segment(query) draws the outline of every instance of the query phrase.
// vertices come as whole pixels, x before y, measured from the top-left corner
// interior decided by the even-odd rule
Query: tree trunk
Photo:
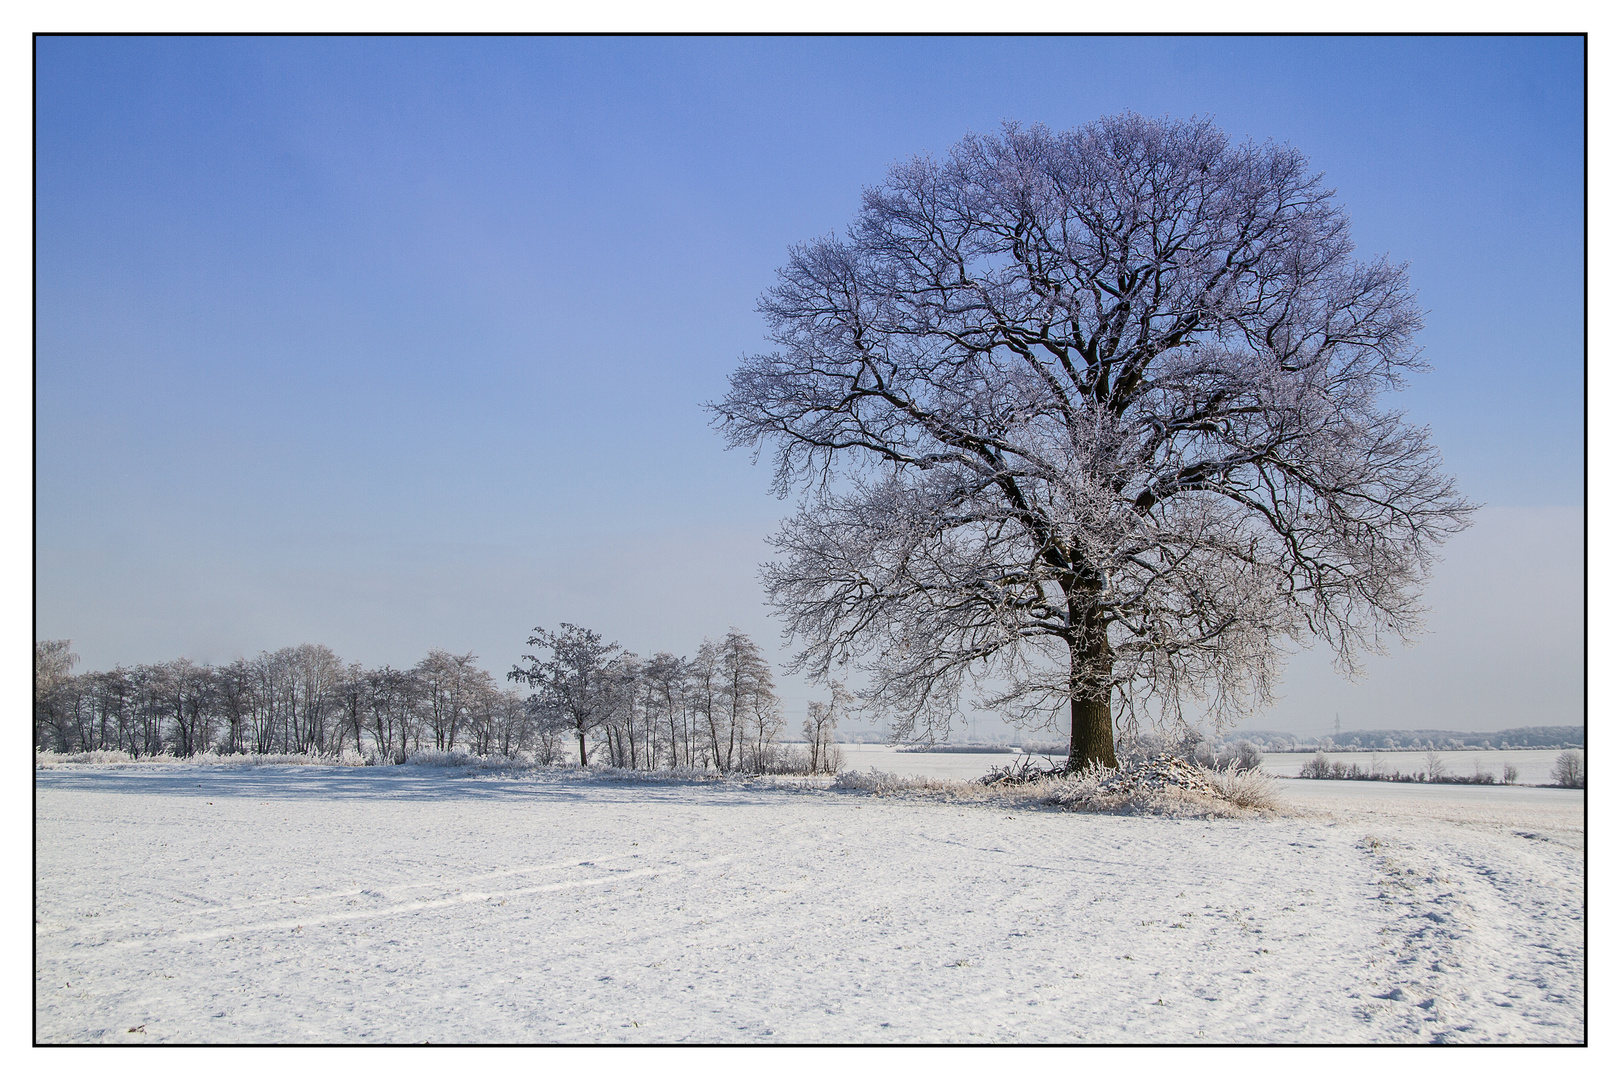
[[[1071,626],[1080,626],[1080,632],[1070,644],[1071,660],[1071,729],[1070,752],[1067,767],[1072,772],[1097,764],[1107,768],[1117,768],[1111,712],[1111,690],[1108,681],[1112,651],[1107,639],[1107,625],[1093,609],[1071,600],[1070,605]]]
[[[1117,768],[1118,764],[1114,749],[1110,702],[1107,688],[1101,688],[1100,692],[1084,691],[1071,698],[1071,747],[1067,768],[1073,772],[1097,763],[1108,768]]]
[[[587,763],[585,733],[583,727],[577,727],[576,731],[578,739],[580,760],[581,767],[584,768]]]

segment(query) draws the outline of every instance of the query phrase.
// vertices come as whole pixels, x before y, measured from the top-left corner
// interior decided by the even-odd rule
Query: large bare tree
[[[1126,113],[1065,133],[1009,125],[997,136],[969,136],[943,160],[909,160],[868,192],[850,233],[795,247],[761,304],[777,351],[744,359],[714,414],[733,446],[774,447],[777,493],[802,492],[800,507],[773,540],[782,557],[763,569],[770,597],[800,647],[797,665],[822,680],[850,662],[870,669],[867,704],[896,716],[898,733],[930,738],[947,730],[968,685],[980,689],[980,704],[1027,718],[1068,711],[1071,767],[1115,762],[1115,722],[1175,722],[1191,697],[1218,721],[1268,700],[1279,658],[1291,642],[1324,639],[1351,672],[1359,655],[1419,629],[1418,590],[1444,537],[1466,525],[1467,512],[1424,432],[1382,401],[1421,360],[1413,339],[1422,322],[1404,266],[1353,258],[1348,219],[1299,152],[1286,146],[1232,142],[1210,123],[1157,120]]]

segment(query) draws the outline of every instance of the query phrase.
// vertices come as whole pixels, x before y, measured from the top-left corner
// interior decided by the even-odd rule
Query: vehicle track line
[[[633,857],[642,853],[624,853],[588,857],[526,867],[509,868],[460,878],[385,884],[337,891],[245,901],[237,903],[187,909],[185,916],[203,916],[235,912],[252,908],[294,903],[313,903],[350,898],[372,892],[441,888],[450,889],[472,882],[617,861]],[[129,929],[136,925],[127,923],[102,924],[98,928],[114,931]]]
[[[729,855],[695,863],[668,865],[620,872],[607,876],[568,882],[560,882],[487,893],[464,893],[435,900],[416,901],[385,908],[348,912],[338,912],[309,919],[289,919],[195,932],[164,934],[161,930],[152,936],[131,940],[93,945],[89,947],[118,952],[172,942],[198,942],[268,930],[293,929],[413,913],[462,904],[586,887],[727,863],[733,860]]]

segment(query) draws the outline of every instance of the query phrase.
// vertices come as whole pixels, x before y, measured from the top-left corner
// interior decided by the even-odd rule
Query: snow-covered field
[[[1010,765],[1020,760],[1020,754],[994,754],[903,752],[889,746],[844,744],[840,748],[844,755],[846,767],[861,770],[873,767],[903,775],[969,779],[984,775],[994,767]],[[1441,751],[1437,754],[1449,776],[1472,776],[1481,768],[1500,780],[1502,765],[1511,764],[1518,770],[1518,785],[1550,785],[1553,764],[1563,751],[1554,749],[1510,751]],[[1428,770],[1427,751],[1386,751],[1338,752],[1326,755],[1329,761],[1409,774]],[[1297,778],[1302,765],[1316,756],[1314,752],[1262,754],[1262,767],[1272,775]],[[1044,763],[1044,755],[1035,755],[1036,763]]]
[[[1473,776],[1481,769],[1500,781],[1504,764],[1511,764],[1518,772],[1516,783],[1522,785],[1546,785],[1551,783],[1554,763],[1564,751],[1556,749],[1507,751],[1440,751],[1436,754],[1448,776]],[[1383,751],[1336,752],[1325,755],[1329,761],[1360,765],[1364,769],[1411,774],[1428,770],[1428,751]],[[1317,755],[1313,753],[1268,753],[1262,755],[1262,767],[1274,775],[1297,777],[1302,766]]]
[[[903,752],[893,746],[840,744],[839,749],[843,756],[843,769],[861,772],[874,768],[899,775],[972,780],[985,775],[996,767],[1013,765],[1022,759],[1022,755],[1014,753],[999,754]],[[1045,758],[1035,757],[1036,762],[1044,764]]]
[[[182,765],[60,767],[36,771],[36,1039],[45,1042],[757,1042],[800,1041],[1577,1042],[1584,1038],[1583,793],[1551,790],[1282,781],[1294,815],[1216,820],[1117,817],[757,784],[621,783],[549,774],[471,776],[449,769]]]

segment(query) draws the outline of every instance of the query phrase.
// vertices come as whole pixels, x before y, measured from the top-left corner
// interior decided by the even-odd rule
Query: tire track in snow
[[[317,903],[328,900],[341,899],[387,890],[409,890],[435,888],[454,888],[473,882],[502,877],[518,876],[577,866],[591,866],[634,857],[640,853],[624,853],[569,860],[532,866],[503,869],[459,878],[398,883],[289,897],[280,897],[193,909],[185,913],[189,915],[201,915],[228,912],[287,903]]]
[[[258,907],[292,904],[316,904],[370,894],[381,894],[388,890],[405,891],[424,889],[455,889],[470,883],[495,878],[525,875],[580,866],[593,866],[637,857],[642,853],[622,853],[570,859],[558,862],[506,869],[457,878],[398,883],[318,893],[278,897],[187,909],[183,914],[188,917],[231,913]],[[139,928],[139,923],[99,923],[97,927],[113,933]],[[51,932],[56,933],[76,928],[65,926]],[[154,893],[165,899],[173,898]]]
[[[161,931],[136,939],[88,946],[100,950],[119,952],[167,943],[194,943],[269,930],[292,930],[374,918],[384,918],[464,904],[573,889],[659,875],[674,871],[691,870],[732,862],[730,855],[688,864],[678,864],[619,872],[608,876],[568,882],[560,882],[487,893],[460,893],[454,896],[431,900],[414,901],[385,908],[335,913],[310,919],[289,919],[202,931],[165,933]],[[578,861],[570,861],[567,865],[579,865]]]

